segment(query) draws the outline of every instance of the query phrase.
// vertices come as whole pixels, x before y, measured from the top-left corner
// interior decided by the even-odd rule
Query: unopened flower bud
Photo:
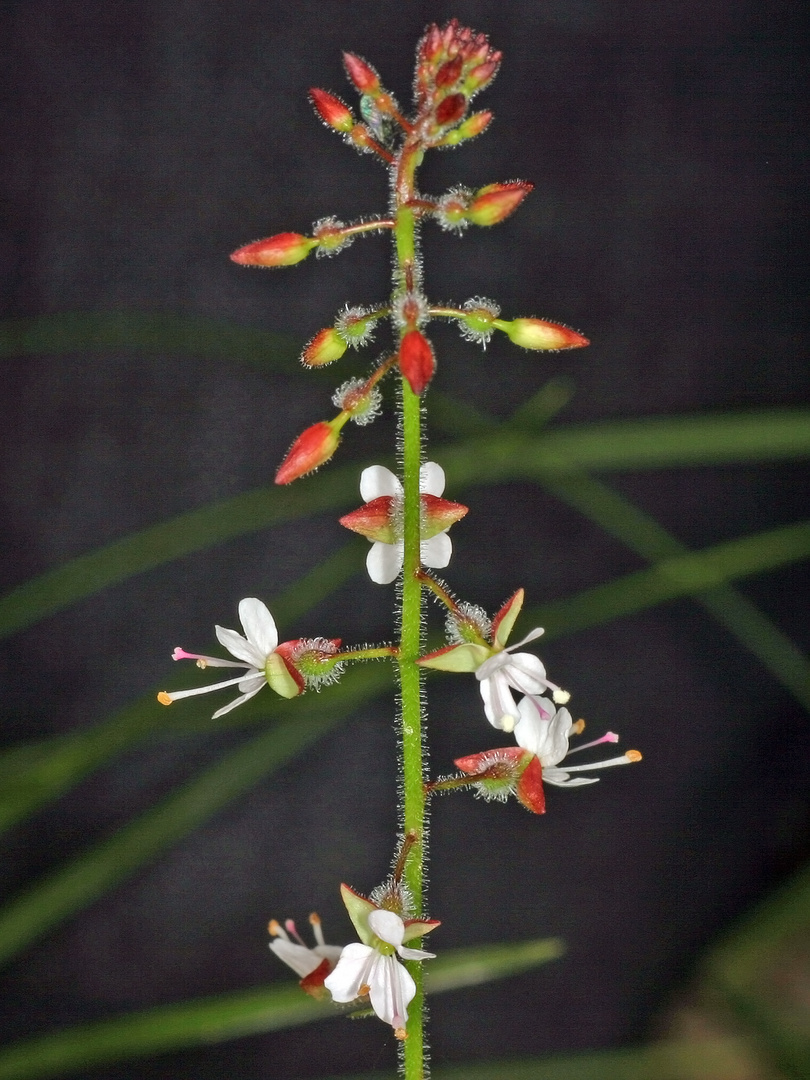
[[[270,267],[292,265],[305,259],[313,248],[318,246],[319,240],[294,233],[289,232],[280,234],[248,244],[231,254],[232,261],[242,265]]]
[[[437,145],[442,146],[454,146],[480,135],[489,125],[493,117],[492,111],[484,110],[473,114],[457,127],[446,134]]]
[[[344,51],[343,56],[344,66],[349,77],[359,92],[365,94],[372,94],[380,88],[380,81],[375,69],[359,56]]]
[[[479,226],[492,226],[502,221],[514,211],[533,188],[533,184],[521,181],[492,184],[480,189],[471,201],[467,215],[470,221]]]
[[[355,123],[351,110],[337,97],[318,88],[310,88],[309,96],[314,108],[326,125],[342,133],[347,133],[351,131]]]
[[[325,328],[317,333],[306,346],[301,357],[302,363],[307,366],[317,367],[326,365],[340,359],[348,349],[348,345],[335,328]]]
[[[308,428],[296,439],[278,470],[275,479],[275,483],[281,485],[287,484],[319,467],[332,457],[340,441],[340,431],[348,419],[348,414],[342,413],[330,422],[321,421]]]
[[[463,94],[451,94],[440,102],[436,109],[435,114],[436,123],[441,127],[456,123],[461,120],[467,108],[467,97]]]
[[[584,336],[564,325],[533,318],[519,318],[511,321],[495,320],[494,324],[497,328],[506,332],[512,342],[526,349],[546,351],[554,351],[586,346],[591,343]]]
[[[451,87],[457,82],[462,72],[463,66],[463,59],[461,55],[457,55],[452,59],[442,64],[436,73],[435,78],[435,85],[438,87]]]
[[[471,96],[487,86],[493,79],[499,68],[501,55],[499,52],[493,52],[490,60],[474,68],[466,77],[464,81],[464,89]]]
[[[409,384],[413,393],[420,395],[429,383],[435,371],[435,359],[431,345],[419,330],[414,329],[407,332],[402,339],[399,352],[399,366],[402,374]]]

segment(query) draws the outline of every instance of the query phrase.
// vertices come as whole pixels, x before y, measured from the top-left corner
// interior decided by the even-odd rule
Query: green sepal
[[[449,646],[420,658],[416,662],[421,666],[438,670],[464,673],[476,671],[492,654],[493,650],[486,646],[473,643],[462,644]]]
[[[405,921],[403,939],[403,943],[423,936],[431,931],[440,925],[440,920],[423,920],[416,919]]]
[[[289,699],[298,696],[302,689],[293,677],[281,656],[274,652],[267,657],[265,665],[265,676],[268,683],[273,690],[282,697]]]
[[[515,593],[498,612],[493,621],[493,643],[501,649],[505,646],[523,605],[525,593],[521,587]]]
[[[341,884],[341,895],[350,918],[362,943],[373,948],[379,942],[376,936],[368,925],[368,917],[371,912],[377,910],[377,906],[371,901],[357,893],[345,884]]]

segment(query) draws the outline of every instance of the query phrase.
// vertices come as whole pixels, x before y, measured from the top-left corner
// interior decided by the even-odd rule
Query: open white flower
[[[311,948],[305,945],[292,920],[286,920],[284,928],[275,920],[271,920],[268,929],[274,939],[269,946],[272,952],[298,975],[303,989],[312,996],[317,998],[323,995],[323,984],[326,977],[335,967],[341,955],[342,947],[326,944],[319,916],[314,913],[309,916],[316,944]]]
[[[398,961],[395,954],[405,959],[418,960],[433,958],[435,954],[403,946],[407,926],[400,916],[388,910],[376,909],[369,912],[366,917],[367,924],[376,939],[375,944],[352,943],[345,947],[334,970],[323,982],[335,1002],[348,1003],[368,994],[373,1009],[379,1018],[391,1025],[397,1038],[403,1039],[408,1016],[407,1007],[415,995],[416,987],[411,975]]]
[[[621,756],[585,765],[558,767],[563,760],[572,753],[604,743],[617,743],[620,736],[610,731],[600,738],[569,750],[569,739],[571,735],[580,733],[584,727],[583,720],[573,724],[570,712],[565,708],[556,709],[551,701],[544,697],[525,696],[518,705],[519,719],[514,729],[515,738],[519,746],[537,756],[542,766],[542,781],[558,786],[580,786],[597,782],[599,778],[570,777],[569,773],[626,764],[642,760],[639,751],[631,750]]]
[[[179,647],[173,651],[173,659],[194,659],[200,668],[214,667],[243,669],[241,674],[235,678],[193,689],[160,693],[157,699],[166,706],[183,698],[205,694],[228,686],[237,685],[240,693],[234,700],[214,713],[212,718],[216,719],[252,698],[266,685],[270,685],[280,695],[288,698],[297,696],[303,688],[303,680],[294,676],[293,670],[278,652],[278,635],[275,621],[265,604],[257,598],[244,598],[239,604],[238,610],[245,637],[233,630],[216,625],[215,632],[218,640],[237,660],[229,660],[187,652]]]
[[[387,468],[376,465],[366,468],[361,475],[360,490],[365,506],[341,518],[341,524],[367,537],[373,543],[366,560],[370,578],[377,584],[388,584],[394,581],[402,570],[405,544],[402,539],[402,510],[403,488],[398,478]],[[451,525],[467,513],[467,507],[440,498],[445,488],[445,473],[436,462],[426,462],[420,468],[420,491],[422,495],[422,512],[420,556],[424,566],[440,569],[448,565],[452,552],[452,544],[447,532]]]

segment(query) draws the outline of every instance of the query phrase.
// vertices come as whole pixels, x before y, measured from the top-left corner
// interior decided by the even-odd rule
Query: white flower
[[[399,915],[387,910],[375,909],[367,915],[368,925],[380,944],[375,947],[357,942],[345,946],[334,970],[323,982],[335,1002],[346,1003],[368,994],[372,1007],[379,1018],[391,1025],[397,1038],[403,1039],[408,1016],[407,1007],[417,991],[410,973],[397,961],[395,953],[404,959],[419,960],[433,958],[435,954],[403,946],[405,923]]]
[[[561,786],[580,786],[597,782],[599,778],[570,778],[569,773],[630,763],[642,759],[638,751],[632,750],[621,756],[585,765],[567,766],[563,769],[557,767],[569,754],[606,742],[617,743],[620,736],[610,731],[598,739],[569,750],[569,739],[572,734],[579,734],[585,726],[583,720],[573,724],[570,712],[565,708],[556,709],[548,698],[525,696],[518,706],[519,719],[513,731],[518,745],[536,755],[541,762],[543,782]]]
[[[309,918],[316,944],[311,948],[304,944],[292,920],[287,920],[283,928],[275,919],[269,923],[269,932],[274,937],[269,946],[276,956],[289,966],[303,981],[326,963],[324,975],[333,970],[340,957],[343,947],[326,945],[320,919],[314,912]]]
[[[514,650],[541,636],[544,630],[535,628],[522,640],[505,648],[486,659],[474,672],[478,680],[487,718],[493,726],[508,732],[513,730],[518,720],[518,709],[511,693],[513,689],[525,695],[537,695],[551,689],[557,702],[563,703],[569,699],[569,695],[547,679],[544,665],[536,655],[527,653],[514,653]]]
[[[369,576],[376,584],[387,584],[393,582],[402,570],[404,554],[404,543],[400,538],[391,543],[376,539],[373,543],[366,560]],[[403,488],[398,478],[387,468],[377,465],[364,469],[361,475],[360,490],[364,502],[368,503],[382,497],[392,498],[392,512],[394,516],[401,515]],[[452,552],[452,543],[447,533],[451,523],[445,529],[421,542],[420,548],[422,564],[432,568],[443,568],[448,565]],[[420,469],[420,493],[436,497],[442,496],[445,485],[445,475],[443,470],[436,462],[425,462]]]
[[[237,685],[240,693],[234,700],[214,713],[212,718],[216,719],[252,698],[268,683],[283,697],[295,697],[303,688],[293,676],[289,667],[277,653],[278,637],[275,621],[265,604],[256,598],[245,598],[239,602],[238,612],[245,636],[231,629],[215,626],[215,633],[220,643],[235,657],[236,661],[189,653],[179,647],[173,651],[173,659],[194,659],[200,668],[215,667],[243,669],[242,674],[232,679],[193,689],[160,693],[157,699],[166,706],[179,699],[208,693],[221,688]]]

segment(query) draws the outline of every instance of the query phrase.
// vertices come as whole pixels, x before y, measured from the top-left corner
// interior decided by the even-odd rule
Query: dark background
[[[384,238],[366,238],[335,259],[262,274],[233,266],[227,253],[257,237],[384,209],[386,173],[318,124],[305,97],[311,84],[351,97],[340,64],[341,48],[367,56],[402,102],[408,102],[413,47],[426,22],[458,15],[506,53],[500,77],[475,104],[493,108],[497,120],[483,139],[425,162],[424,191],[524,177],[537,186],[518,214],[500,227],[456,237],[425,228],[426,288],[435,301],[490,295],[511,315],[538,315],[575,325],[594,341],[587,351],[538,358],[495,341],[485,354],[438,327],[439,387],[504,418],[552,375],[570,375],[578,390],[560,422],[801,403],[807,394],[798,297],[802,285],[797,203],[805,149],[795,124],[803,46],[794,3],[571,0],[392,4],[328,2],[20,0],[0,6],[6,106],[0,116],[5,227],[0,242],[0,313],[4,318],[70,311],[128,310],[214,317],[309,338],[345,303],[371,303],[385,295],[389,256]],[[644,766],[612,772],[585,791],[550,790],[546,818],[459,797],[440,801],[433,815],[430,913],[443,921],[436,949],[559,933],[569,942],[569,957],[529,976],[434,1000],[434,1063],[616,1045],[647,1036],[706,942],[807,855],[808,717],[735,641],[692,602],[681,601],[539,649],[597,735],[609,727],[646,754]],[[336,888],[341,879],[366,892],[385,876],[395,831],[392,707],[379,701],[109,896],[33,947],[4,974],[7,1035],[288,977],[266,952],[265,920],[320,911],[333,941],[351,938]],[[5,588],[138,528],[267,482],[295,434],[324,415],[339,372],[268,377],[242,364],[124,351],[7,360],[2,405],[2,491],[7,547],[0,571]],[[346,538],[331,515],[231,542],[104,591],[12,639],[3,655],[3,724],[9,742],[93,724],[169,675],[172,646],[211,651],[213,622],[233,625],[240,596],[272,597]],[[537,604],[641,567],[638,558],[539,489],[517,484],[472,491],[447,578],[461,595],[493,609],[520,583]],[[239,734],[150,739],[4,841],[8,894],[102,838],[244,736]],[[806,470],[777,465],[625,474],[609,480],[694,548],[799,519]],[[380,1024],[328,1024],[93,1072],[106,1080],[172,1076],[307,1077],[390,1064],[392,1040]],[[389,637],[391,592],[359,577],[281,636],[327,634],[358,642]],[[446,771],[452,757],[492,745],[472,679],[436,681],[431,695],[435,768]],[[798,644],[808,647],[803,570],[793,567],[740,585]],[[390,420],[345,439],[342,462],[392,445]]]

